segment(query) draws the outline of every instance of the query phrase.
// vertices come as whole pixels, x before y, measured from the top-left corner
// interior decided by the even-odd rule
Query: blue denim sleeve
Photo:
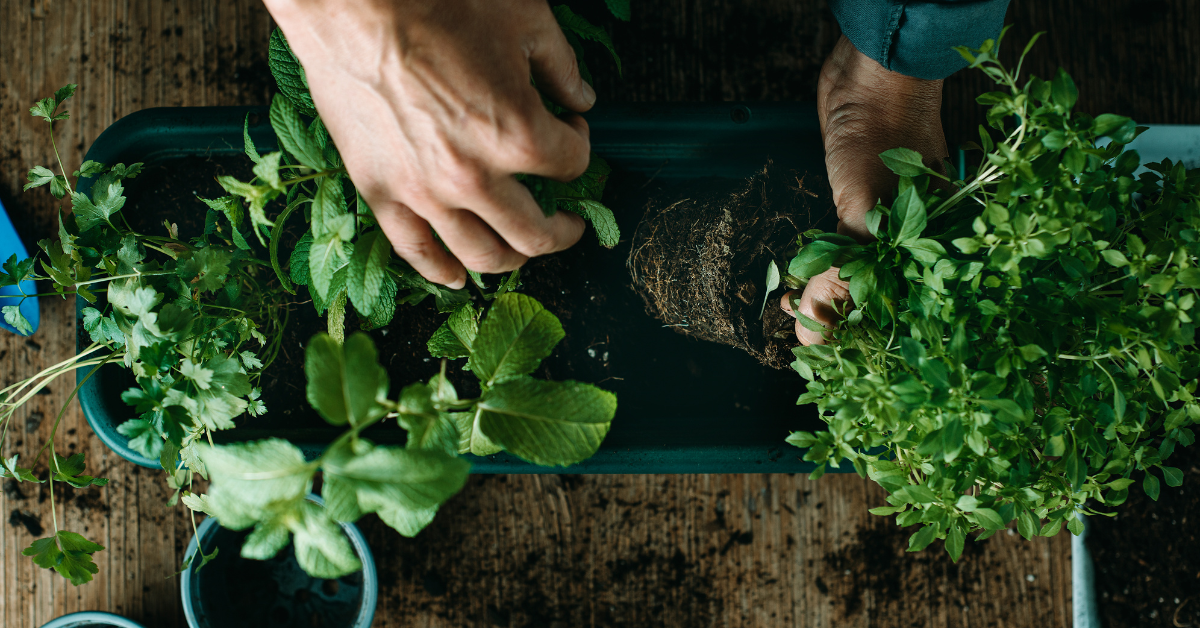
[[[830,0],[831,8],[842,30],[858,50],[890,70],[922,79],[941,79],[965,67],[968,63],[952,48],[961,45],[977,47],[986,39],[999,37],[1009,0],[951,0],[915,1],[893,0]]]

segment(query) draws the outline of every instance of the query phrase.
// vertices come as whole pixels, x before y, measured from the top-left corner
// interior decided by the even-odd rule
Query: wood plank
[[[800,475],[739,475],[611,476],[478,476],[442,510],[433,524],[414,539],[404,539],[370,516],[361,523],[379,560],[382,588],[376,626],[610,626],[633,625],[694,626],[761,626],[774,625],[839,626],[1064,626],[1069,625],[1069,540],[1066,536],[1027,542],[1016,535],[1002,534],[970,547],[956,566],[937,545],[917,555],[903,552],[910,530],[898,530],[891,521],[865,514],[867,509],[884,503],[881,489],[852,475],[828,476],[814,482]]]
[[[267,103],[266,44],[271,22],[262,4],[254,1],[222,2],[182,0],[161,3],[132,0],[105,2],[0,1],[0,121],[0,196],[28,248],[35,249],[37,240],[55,234],[57,203],[43,190],[20,193],[26,170],[34,164],[52,165],[54,158],[45,124],[28,116],[28,106],[66,82],[78,82],[80,92],[67,104],[73,118],[57,127],[56,136],[64,163],[73,170],[95,138],[118,118],[149,106],[260,104]],[[84,491],[58,490],[60,526],[83,532],[108,548],[95,559],[100,570],[92,583],[76,589],[56,575],[36,567],[19,552],[34,539],[25,529],[0,525],[0,624],[34,628],[59,615],[80,610],[111,610],[156,626],[184,626],[176,579],[168,577],[176,570],[192,528],[181,509],[164,509],[169,492],[160,473],[148,473],[120,459],[93,437],[74,402],[63,417],[55,443],[61,453],[87,451],[90,469],[112,479],[109,487]],[[73,300],[41,299],[42,328],[30,339],[42,347],[38,351],[10,334],[0,334],[0,377],[6,385],[74,354]],[[14,418],[15,436],[6,454],[32,457],[75,384],[73,376],[50,385],[51,395],[38,398]],[[23,487],[25,500],[0,496],[0,514],[23,509],[35,514],[46,531],[52,529],[46,491]],[[37,428],[25,434],[25,422],[34,412],[43,417]],[[217,85],[211,92],[196,86]],[[208,67],[207,59],[223,59]]]

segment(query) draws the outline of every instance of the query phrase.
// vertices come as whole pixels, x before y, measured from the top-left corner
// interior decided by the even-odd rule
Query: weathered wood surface
[[[372,519],[364,520],[384,580],[376,626],[1069,626],[1069,542],[1065,536],[1029,543],[1007,534],[970,549],[956,567],[933,551],[908,556],[901,551],[908,533],[865,511],[882,503],[881,491],[854,476],[828,476],[814,483],[800,476],[684,475],[676,476],[476,476],[417,539],[402,539]],[[45,125],[28,117],[26,107],[67,81],[81,84],[57,139],[67,168],[76,168],[86,148],[114,120],[148,106],[265,104],[272,86],[264,62],[270,20],[258,0],[77,1],[0,0],[0,196],[29,246],[52,235],[56,205],[44,191],[19,192],[28,166],[52,162]],[[73,402],[62,421],[55,444],[62,451],[87,451],[92,470],[113,480],[107,488],[66,493],[59,523],[85,532],[109,548],[97,556],[100,572],[93,583],[76,589],[19,554],[34,538],[24,526],[0,523],[0,626],[26,628],[76,610],[111,610],[156,627],[184,626],[174,572],[191,529],[182,513],[162,506],[169,494],[160,474],[137,469],[109,452],[93,435]],[[626,79],[599,83],[600,96],[618,100],[812,99],[820,61],[839,33],[824,3],[788,0],[635,0],[634,24],[614,26],[626,63]],[[1200,57],[1193,54],[1200,12],[1187,2],[1046,3],[1021,0],[1009,10],[1015,43],[1039,29],[1051,31],[1029,66],[1044,77],[1060,64],[1077,76],[1083,110],[1120,112],[1148,122],[1200,123]],[[71,356],[74,350],[71,300],[42,299],[42,329],[29,341],[0,333],[0,381],[8,383]],[[61,380],[14,418],[8,454],[33,455],[73,387]],[[980,113],[972,98],[983,82],[965,72],[947,82],[944,118],[951,146],[973,138]],[[46,495],[26,486],[0,497],[0,515],[25,510],[51,528]]]
[[[29,248],[39,239],[52,236],[58,204],[43,190],[20,193],[27,169],[36,164],[51,166],[54,160],[45,123],[30,118],[27,108],[69,81],[79,83],[79,95],[66,104],[73,116],[55,134],[67,169],[77,168],[87,147],[116,119],[145,107],[223,105],[267,102],[269,81],[265,44],[272,25],[260,1],[214,2],[2,0],[0,12],[0,196]],[[20,553],[34,538],[24,527],[6,523],[13,510],[35,514],[48,536],[52,526],[47,492],[20,485],[25,498],[0,497],[0,592],[0,626],[34,628],[55,617],[78,610],[107,610],[135,618],[150,627],[184,626],[175,571],[192,528],[180,510],[163,506],[170,494],[161,473],[140,469],[111,453],[93,434],[73,402],[60,425],[55,445],[60,452],[86,451],[90,472],[112,480],[106,488],[56,492],[66,503],[59,511],[60,526],[81,532],[108,548],[96,556],[100,571],[92,583],[76,588],[54,573],[38,568]],[[74,355],[74,300],[42,298],[40,329],[29,341],[0,333],[0,380],[6,385]],[[14,417],[7,454],[31,457],[49,433],[57,412],[74,389],[73,376],[50,385],[51,394],[39,398]]]

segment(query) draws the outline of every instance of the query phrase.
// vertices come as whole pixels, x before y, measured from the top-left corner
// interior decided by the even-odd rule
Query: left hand
[[[927,166],[940,171],[948,152],[940,120],[942,81],[918,79],[890,71],[857,50],[844,34],[822,67],[818,85],[818,109],[826,153],[827,170],[839,219],[838,232],[864,242],[874,240],[866,226],[865,215],[882,199],[888,199],[897,186],[898,178],[879,158],[880,153],[896,147],[909,148],[921,153]],[[799,310],[830,329],[836,324],[844,307],[852,308],[847,282],[838,278],[839,268],[832,268],[811,279],[799,299]],[[803,345],[825,344],[825,334],[807,329],[797,321],[795,327],[798,338]],[[782,296],[781,307],[790,314],[793,291]]]

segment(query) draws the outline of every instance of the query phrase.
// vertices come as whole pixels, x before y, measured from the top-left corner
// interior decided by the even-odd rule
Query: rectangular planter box
[[[564,470],[534,466],[505,453],[471,459],[475,473],[790,473],[811,471],[814,465],[800,460],[801,451],[783,442],[790,430],[821,428],[814,406],[798,407],[793,402],[805,387],[795,372],[767,369],[737,349],[693,341],[681,356],[679,335],[669,329],[657,329],[636,340],[645,357],[620,381],[603,384],[618,393],[618,411],[611,430],[595,457]],[[816,112],[811,104],[775,103],[699,103],[693,104],[619,105],[600,107],[588,114],[593,150],[613,165],[614,179],[624,173],[665,182],[711,177],[747,177],[771,159],[810,178],[809,188],[824,189],[825,168]],[[276,142],[264,107],[151,108],[120,119],[97,139],[85,158],[105,163],[159,162],[185,156],[241,154],[243,119],[251,115],[250,133],[261,151],[275,150]],[[132,381],[117,381],[120,369],[106,367],[81,388],[80,400],[89,423],[105,443],[123,457],[147,466],[159,466],[129,449],[114,427],[134,415],[118,396]],[[269,415],[217,435],[222,439],[251,440],[281,435],[314,455],[343,431],[316,419],[303,425],[273,424]],[[642,205],[613,207],[626,239],[641,219]],[[617,250],[602,261],[604,276],[626,278],[624,254]],[[823,228],[834,229],[837,220],[827,196],[822,202]],[[664,393],[686,399],[677,404],[664,404]],[[79,348],[89,344],[80,324]],[[372,435],[380,442],[388,442],[389,433]]]

